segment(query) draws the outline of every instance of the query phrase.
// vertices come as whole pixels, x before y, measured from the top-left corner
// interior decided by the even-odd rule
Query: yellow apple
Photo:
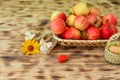
[[[76,16],[73,14],[72,14],[68,16],[66,22],[67,25],[71,27],[75,26],[74,25],[74,20]]]
[[[72,9],[73,9],[74,14],[77,15],[87,15],[89,13],[89,9],[87,3],[83,2],[78,2],[80,3],[75,4]]]

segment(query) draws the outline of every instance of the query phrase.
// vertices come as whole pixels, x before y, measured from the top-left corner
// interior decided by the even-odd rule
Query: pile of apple
[[[69,10],[69,14],[67,15],[63,12],[58,11],[54,11],[51,15],[51,22],[50,27],[54,33],[55,34],[61,38],[65,39],[82,40],[93,40],[104,39],[108,39],[114,34],[118,32],[117,25],[118,22],[116,16],[113,14],[108,14],[101,16],[100,11],[97,7],[93,6],[89,6],[87,3],[83,2],[80,2],[76,4]]]

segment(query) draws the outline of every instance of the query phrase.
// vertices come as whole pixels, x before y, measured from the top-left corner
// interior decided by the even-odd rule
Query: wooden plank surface
[[[20,45],[21,43],[24,39],[24,33],[27,31],[31,31],[40,32],[43,34],[47,32],[51,31],[49,27],[50,23],[50,16],[53,11],[58,10],[63,11],[67,14],[68,9],[76,3],[80,1],[81,0],[28,0],[0,0],[0,80],[120,80],[120,66],[118,65],[113,65],[106,62],[103,55],[104,53],[104,47],[93,48],[83,47],[76,48],[70,47],[63,47],[59,45],[56,46],[52,52],[48,55],[41,54],[37,55],[29,56],[25,56],[20,50]],[[119,4],[120,6],[120,1],[118,0],[83,0],[86,2],[94,5],[98,7],[103,15],[107,13],[113,13],[118,17],[116,18],[120,19],[120,9]],[[64,63],[59,63],[57,60],[57,56],[60,54],[65,54],[70,56],[70,60],[68,62]],[[120,24],[119,22],[118,26],[118,28]]]

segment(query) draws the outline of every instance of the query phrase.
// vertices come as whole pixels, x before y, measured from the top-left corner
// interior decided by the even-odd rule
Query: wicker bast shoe
[[[120,64],[120,54],[117,54],[110,51],[109,50],[110,43],[115,40],[120,40],[120,33],[115,33],[117,34],[112,35],[106,44],[105,49],[105,51],[104,56],[107,62],[114,64]]]

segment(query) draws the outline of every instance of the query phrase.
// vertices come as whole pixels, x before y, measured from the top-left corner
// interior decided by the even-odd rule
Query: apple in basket
[[[102,24],[108,23],[108,22],[113,24],[116,25],[117,25],[118,21],[117,23],[117,19],[115,15],[113,14],[107,14],[103,16],[102,19]]]
[[[50,27],[54,34],[55,34],[63,39],[67,39],[80,40],[93,40],[104,39],[102,40],[108,39],[114,34],[118,32],[117,26],[118,22],[116,16],[113,14],[108,14],[101,16],[100,9],[92,5],[88,5],[87,3],[80,1],[80,2],[74,5],[69,9],[69,13],[67,15],[63,12],[59,11],[54,11],[51,15],[51,22]]]
[[[88,39],[91,40],[96,40],[100,39],[100,35],[101,37],[100,33],[100,29],[95,26],[90,26],[87,30]]]
[[[87,16],[88,22],[89,20],[90,25],[94,25],[97,21],[97,15],[92,14],[88,14]]]
[[[110,23],[105,23],[104,25],[103,23],[101,30],[101,34],[103,39],[108,39],[114,34],[118,32],[117,26],[114,25]]]
[[[74,26],[74,20],[76,16],[74,14],[70,14],[67,18],[66,20],[66,24],[69,26]]]
[[[89,9],[89,13],[95,15],[100,16],[100,11],[97,7],[91,6]]]
[[[81,31],[86,30],[89,26],[89,22],[87,18],[85,16],[79,15],[80,16],[76,16],[74,20],[74,24],[75,28],[79,29]]]
[[[61,36],[62,38],[66,39],[79,40],[81,36],[81,34],[79,30],[73,27],[69,27]]]
[[[55,34],[59,35],[63,33],[66,29],[66,25],[63,19],[59,18],[54,19],[51,23],[50,26],[50,27],[54,33]]]
[[[87,15],[89,13],[89,9],[87,3],[83,2],[78,2],[80,3],[75,4],[72,9],[73,9],[74,14],[78,16],[79,15]]]
[[[54,11],[51,16],[51,21],[57,18],[62,18],[65,22],[66,18],[66,14],[63,12],[58,11]]]

